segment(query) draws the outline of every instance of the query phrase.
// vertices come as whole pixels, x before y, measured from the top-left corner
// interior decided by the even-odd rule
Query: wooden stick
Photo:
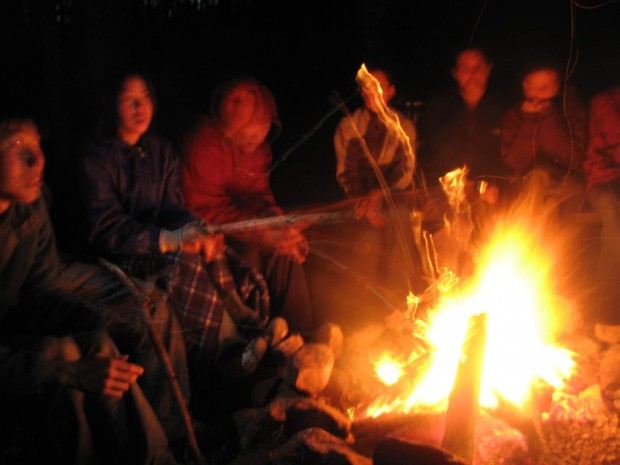
[[[173,390],[175,398],[181,410],[182,416],[188,435],[189,445],[195,461],[199,465],[204,465],[204,459],[197,442],[190,414],[177,377],[175,372],[169,355],[161,336],[154,327],[150,310],[151,302],[149,298],[135,283],[125,272],[116,265],[102,258],[98,258],[98,262],[125,284],[135,298],[141,301],[142,305],[142,315],[147,324],[151,336],[161,360],[163,363]]]

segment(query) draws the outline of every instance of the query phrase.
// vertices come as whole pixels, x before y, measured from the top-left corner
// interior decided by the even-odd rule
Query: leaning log
[[[478,402],[486,338],[487,314],[482,314],[470,316],[466,339],[463,345],[462,356],[449,399],[444,434],[442,442],[442,448],[460,457],[470,464],[473,460],[475,442],[476,428],[479,412]]]

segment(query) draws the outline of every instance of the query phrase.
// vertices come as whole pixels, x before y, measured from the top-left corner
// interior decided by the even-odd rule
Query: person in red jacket
[[[618,293],[616,279],[620,263],[620,85],[595,95],[590,101],[589,138],[584,167],[587,177],[587,193],[591,206],[599,215],[602,223],[601,248],[598,264],[597,280],[602,286],[601,292],[597,293],[600,298],[598,321],[606,323],[620,324],[620,313],[617,309]]]
[[[212,96],[210,117],[200,124],[189,140],[187,151],[182,161],[182,187],[186,206],[208,223],[222,224],[257,218],[284,215],[283,211],[277,204],[270,187],[270,173],[272,158],[270,144],[279,133],[281,126],[274,97],[266,87],[252,78],[244,78],[223,83]],[[288,226],[281,228],[266,228],[250,232],[226,235],[227,242],[242,258],[265,276],[270,293],[271,315],[284,317],[293,331],[309,331],[313,326],[310,294],[302,265],[308,253],[307,241],[297,229]]]

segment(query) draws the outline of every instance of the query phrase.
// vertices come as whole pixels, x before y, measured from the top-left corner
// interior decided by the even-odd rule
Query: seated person
[[[584,191],[583,163],[585,151],[586,135],[586,112],[579,102],[573,88],[562,89],[559,70],[548,64],[536,64],[530,66],[522,76],[522,99],[503,114],[501,130],[501,155],[513,177],[522,177],[536,170],[538,176],[542,175],[551,193],[562,200],[562,212],[571,213],[578,211],[583,203]]]
[[[501,117],[503,109],[502,99],[492,88],[491,82],[493,64],[483,49],[475,47],[467,47],[457,52],[451,72],[453,79],[453,85],[431,97],[421,113],[419,121],[419,134],[420,138],[419,163],[429,185],[436,186],[440,177],[453,170],[467,166],[472,181],[482,177],[489,179],[507,174],[499,155]]]
[[[361,268],[370,271],[369,280],[393,291],[404,300],[408,291],[421,292],[427,287],[421,278],[420,263],[411,221],[414,205],[413,193],[415,162],[416,132],[413,122],[402,113],[389,105],[396,94],[396,88],[388,72],[383,69],[370,69],[367,76],[360,70],[358,80],[364,104],[349,115],[343,117],[336,129],[334,137],[334,147],[337,163],[336,178],[346,196],[354,202],[355,217],[359,220],[357,240],[365,245],[364,249],[371,251],[369,257],[365,256]],[[398,122],[402,130],[390,125],[390,117]],[[376,85],[380,86],[381,96]]]
[[[584,167],[587,177],[587,193],[590,204],[599,215],[602,224],[601,245],[596,276],[597,292],[592,304],[595,309],[593,317],[594,321],[605,324],[620,325],[620,312],[618,308],[619,294],[616,278],[620,269],[620,85],[593,96],[590,105],[589,138]]]
[[[203,234],[200,219],[184,207],[179,180],[178,161],[170,143],[150,130],[155,105],[153,89],[143,72],[128,70],[112,80],[107,109],[98,137],[87,145],[84,157],[81,161],[83,196],[90,242],[95,253],[117,264],[128,274],[144,279],[156,280],[158,286],[169,293],[171,301],[178,311],[182,325],[187,335],[190,376],[194,397],[206,390],[212,369],[222,347],[221,341],[238,337],[238,329],[255,329],[268,319],[269,296],[263,277],[220,245],[221,239]]]
[[[10,407],[40,405],[41,409],[34,412],[36,419],[29,424],[41,429],[35,450],[25,451],[39,460],[60,463],[108,463],[175,464],[174,457],[168,448],[166,436],[152,409],[136,381],[143,373],[143,367],[127,361],[127,356],[120,354],[105,329],[102,312],[80,300],[74,295],[63,290],[63,267],[56,249],[54,233],[41,192],[43,170],[45,162],[36,125],[31,118],[15,113],[0,118],[0,227],[2,234],[0,261],[0,390],[5,400],[10,399]]]
[[[187,207],[208,223],[221,224],[256,218],[284,215],[282,209],[277,205],[270,187],[270,171],[272,160],[270,143],[281,130],[274,98],[267,88],[249,77],[224,83],[213,93],[210,117],[199,125],[187,143],[187,150],[182,161],[182,187]],[[305,239],[295,228],[286,226],[277,229],[265,228],[253,231],[226,235],[226,241],[244,260],[258,270],[266,279],[271,299],[271,315],[283,317],[293,331],[302,332],[314,329],[310,296],[303,265],[309,248]]]
[[[425,177],[429,195],[423,210],[425,230],[437,234],[435,243],[440,249],[438,253],[441,263],[462,276],[471,273],[471,247],[482,243],[485,230],[499,208],[509,196],[510,187],[505,178],[508,172],[500,157],[500,130],[503,107],[502,97],[493,87],[493,62],[483,48],[468,46],[459,49],[455,55],[451,71],[452,81],[449,87],[431,96],[422,111],[419,120],[419,168]],[[465,182],[463,199],[450,199],[444,189],[444,183],[439,180],[448,174]],[[466,235],[454,232],[456,224],[461,224],[455,229],[470,230]],[[445,228],[446,218],[451,226],[449,234]],[[461,170],[466,173],[462,177],[457,170]]]

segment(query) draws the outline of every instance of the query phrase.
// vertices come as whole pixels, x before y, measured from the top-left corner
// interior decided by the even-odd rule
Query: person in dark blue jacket
[[[0,245],[0,393],[3,399],[2,409],[40,406],[31,425],[39,428],[36,445],[24,451],[30,458],[61,463],[107,463],[175,464],[174,456],[169,449],[165,433],[137,382],[144,370],[119,352],[106,330],[103,313],[64,289],[64,268],[57,252],[55,238],[45,202],[41,195],[45,160],[36,124],[29,117],[8,115],[0,118]]]
[[[269,296],[264,278],[223,245],[222,237],[206,234],[199,217],[184,207],[178,162],[173,145],[150,128],[155,109],[155,93],[150,81],[142,71],[128,69],[112,80],[106,110],[99,132],[86,147],[81,163],[82,199],[85,203],[88,238],[95,254],[111,260],[132,276],[156,281],[159,287],[167,291],[180,316],[181,323],[187,336],[190,371],[195,393],[203,392],[212,379],[209,375],[217,365],[224,341],[236,340],[244,330],[252,331],[266,323],[268,318]],[[266,348],[266,342],[261,338],[256,359],[260,359]]]

